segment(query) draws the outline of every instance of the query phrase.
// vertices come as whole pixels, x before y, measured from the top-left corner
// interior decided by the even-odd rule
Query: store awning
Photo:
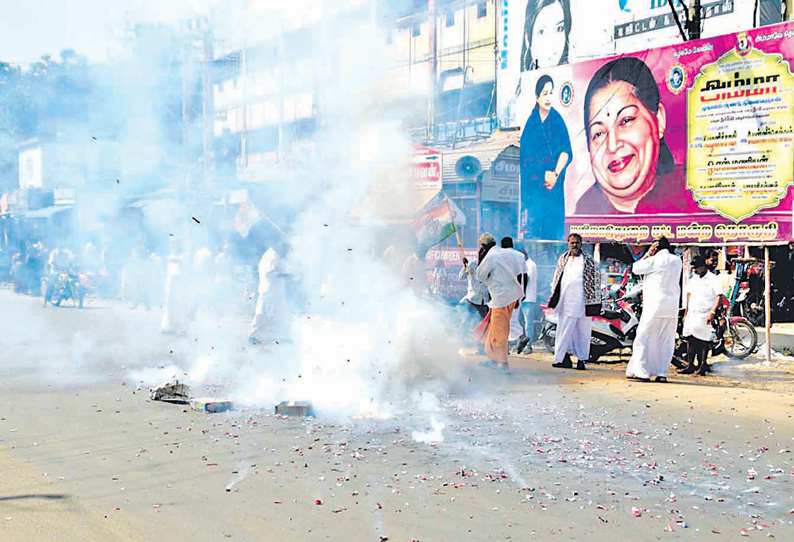
[[[32,218],[36,219],[41,218],[47,219],[52,217],[55,215],[74,208],[72,205],[54,205],[39,209],[26,212],[25,217],[28,218]]]

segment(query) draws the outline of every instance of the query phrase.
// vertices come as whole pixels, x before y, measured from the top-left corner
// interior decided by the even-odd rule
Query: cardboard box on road
[[[232,402],[224,399],[210,398],[195,398],[190,400],[190,408],[201,412],[210,413],[214,413],[227,411],[232,408]]]

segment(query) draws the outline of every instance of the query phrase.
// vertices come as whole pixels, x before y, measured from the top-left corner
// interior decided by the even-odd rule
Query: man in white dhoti
[[[489,312],[485,319],[475,329],[474,336],[477,341],[483,343],[485,352],[491,361],[488,365],[495,368],[508,370],[508,342],[510,319],[518,301],[523,297],[523,287],[518,281],[517,277],[522,271],[513,255],[504,249],[495,246],[488,250],[475,274],[476,278],[486,285],[491,299],[489,303]]]
[[[593,259],[582,251],[582,237],[575,233],[568,236],[569,250],[559,257],[551,287],[553,293],[548,306],[555,310],[558,320],[555,339],[555,363],[551,365],[556,368],[573,368],[571,354],[577,358],[576,370],[585,370],[585,362],[589,357],[591,334],[591,322],[590,317],[599,314],[601,305],[599,272]]]
[[[289,331],[290,323],[287,309],[286,278],[281,257],[274,247],[269,247],[265,252],[260,260],[258,268],[259,278],[258,294],[255,312],[249,331],[249,340],[252,344],[273,343],[289,340]]]
[[[687,367],[679,373],[684,374],[695,374],[703,376],[708,372],[707,357],[713,330],[712,322],[723,300],[723,296],[719,281],[716,275],[708,272],[705,259],[701,256],[694,256],[690,264],[694,272],[688,281],[687,286],[686,308],[684,316],[683,335],[687,340]],[[695,366],[695,357],[698,357],[699,365]]]
[[[668,368],[674,352],[680,299],[680,281],[682,269],[682,263],[679,257],[671,253],[669,240],[665,237],[661,237],[653,243],[645,255],[631,266],[634,274],[644,275],[643,290],[643,309],[633,346],[632,355],[626,370],[626,377],[649,382],[653,377],[658,382],[667,382]]]
[[[501,246],[516,261],[517,281],[522,285],[522,289],[525,295],[527,284],[527,279],[525,261],[525,255],[514,248],[514,243],[512,237],[503,237],[500,242]],[[519,339],[523,336],[524,332],[519,320],[521,302],[524,296],[522,293],[522,297],[517,303],[511,316],[508,340],[508,345],[509,349],[517,346]]]

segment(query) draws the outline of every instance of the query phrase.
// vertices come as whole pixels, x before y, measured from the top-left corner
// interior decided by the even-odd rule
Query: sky
[[[101,62],[107,59],[109,39],[113,29],[123,28],[125,20],[133,22],[173,22],[188,15],[193,9],[206,10],[206,1],[185,0],[9,0],[3,3],[3,16],[0,20],[0,61],[18,65],[26,65],[37,60],[43,55],[57,56],[63,49],[71,48],[93,61]]]

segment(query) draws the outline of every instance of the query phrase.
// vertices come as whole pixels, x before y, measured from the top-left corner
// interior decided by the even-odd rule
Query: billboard
[[[562,239],[571,230],[595,241],[642,242],[662,234],[677,242],[768,242],[792,238],[792,184],[794,180],[794,80],[790,66],[794,56],[794,23],[782,24],[625,55],[529,71],[521,75],[522,96],[509,106],[521,128],[521,232],[527,238]]]
[[[680,43],[682,39],[668,0],[497,0],[498,10],[497,32],[498,54],[498,91],[497,104],[502,126],[518,126],[514,102],[524,93],[531,94],[533,89],[527,87],[524,74],[535,70],[545,70],[560,65]],[[753,1],[721,0],[702,0],[702,38],[730,33],[738,28],[750,26],[755,14]],[[686,19],[683,4],[674,0],[679,19],[683,25]]]

